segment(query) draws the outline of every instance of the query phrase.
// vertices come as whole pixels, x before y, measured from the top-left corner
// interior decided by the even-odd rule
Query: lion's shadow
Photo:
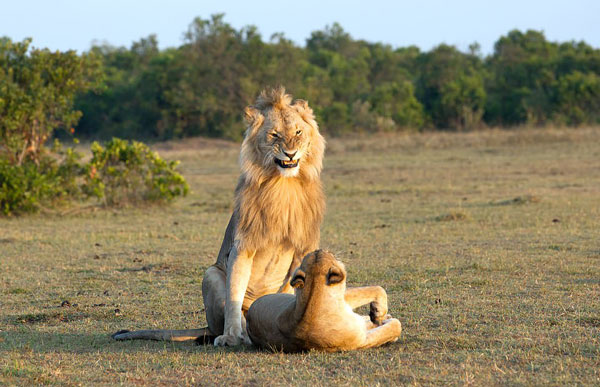
[[[274,354],[282,352],[275,350],[263,349],[253,346],[221,347],[215,347],[209,344],[207,345],[197,344],[193,341],[183,342],[173,342],[141,340],[116,341],[110,337],[113,332],[71,333],[59,333],[31,330],[27,331],[6,331],[0,332],[0,354],[10,352],[27,350],[36,353],[111,353],[117,354],[139,352],[172,352],[195,353],[199,352],[218,355],[224,352],[233,353],[259,353]],[[398,343],[388,343],[382,347],[393,346]]]
[[[207,353],[238,352],[259,352],[260,350],[254,347],[244,347],[218,348],[211,345],[198,345],[194,341],[184,342],[173,342],[138,340],[122,341],[116,341],[109,336],[114,332],[67,333],[47,332],[30,329],[26,331],[12,330],[0,332],[0,353],[28,350],[37,353],[55,353],[59,352],[78,353],[108,353],[168,351],[175,352],[203,352]]]

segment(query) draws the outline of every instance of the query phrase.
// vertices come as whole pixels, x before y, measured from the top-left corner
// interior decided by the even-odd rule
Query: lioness
[[[401,333],[401,325],[399,321],[387,315],[387,295],[383,288],[375,286],[346,289],[346,272],[343,264],[337,260],[331,253],[319,250],[307,255],[292,277],[291,284],[296,289],[295,296],[288,294],[272,294],[261,297],[252,304],[247,315],[247,329],[253,343],[262,347],[291,352],[313,349],[328,351],[349,350],[374,347],[397,340]],[[370,319],[354,313],[353,309],[370,302]]]
[[[266,294],[293,292],[288,280],[305,255],[319,246],[320,228],[324,213],[325,200],[320,179],[325,142],[320,133],[311,108],[302,100],[293,101],[283,88],[262,91],[254,105],[245,108],[246,130],[240,156],[241,173],[235,193],[235,205],[215,264],[207,269],[202,282],[202,290],[208,328],[187,330],[121,331],[113,335],[116,340],[139,339],[170,340],[179,341],[209,336],[217,346],[231,346],[249,342],[245,326],[245,314],[254,300]]]

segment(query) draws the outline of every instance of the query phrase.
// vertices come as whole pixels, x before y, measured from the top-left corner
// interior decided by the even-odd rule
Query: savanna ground
[[[169,207],[84,212],[65,216],[34,216],[0,220],[0,384],[245,384],[249,385],[406,384],[600,384],[600,129],[535,130],[361,138],[330,140],[323,177],[329,206],[322,229],[322,247],[332,250],[347,264],[350,285],[381,284],[388,292],[391,313],[402,321],[404,331],[399,341],[378,349],[334,354],[310,353],[292,355],[262,352],[248,348],[214,348],[182,343],[140,342],[113,342],[108,335],[118,329],[204,327],[200,280],[205,269],[214,262],[230,213],[236,177],[238,145],[220,141],[195,140],[158,145],[163,157],[178,158],[194,192]]]

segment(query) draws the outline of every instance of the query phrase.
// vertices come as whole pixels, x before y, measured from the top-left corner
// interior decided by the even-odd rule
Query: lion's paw
[[[253,344],[249,336],[245,331],[244,334],[242,336],[242,341],[244,345],[253,345]]]
[[[214,342],[214,346],[237,346],[241,344],[242,340],[242,338],[238,336],[230,335],[221,335],[216,338]]]

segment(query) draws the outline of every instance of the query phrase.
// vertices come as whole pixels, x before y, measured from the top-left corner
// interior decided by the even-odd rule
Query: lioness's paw
[[[387,314],[387,308],[385,308],[379,303],[374,301],[370,303],[370,311],[369,316],[372,322],[377,325],[381,325],[386,318]]]

